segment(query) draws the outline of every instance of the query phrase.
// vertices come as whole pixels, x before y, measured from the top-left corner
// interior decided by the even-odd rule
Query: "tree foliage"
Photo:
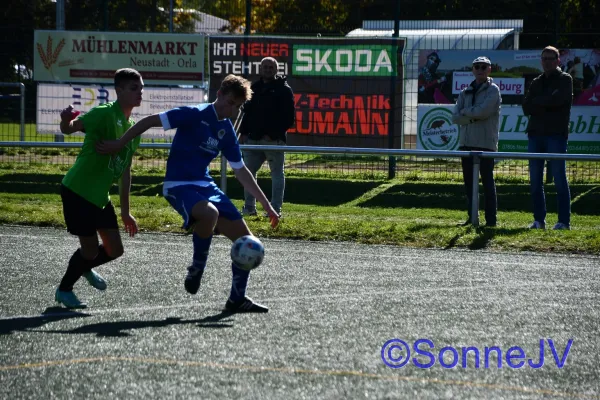
[[[585,48],[590,47],[600,48],[600,30],[596,25],[600,18],[600,2],[593,0],[505,0],[501,1],[483,0],[400,0],[400,20],[440,19],[449,20],[505,19],[524,19],[524,32],[521,36],[521,48],[536,48],[553,43],[561,47]],[[251,33],[295,35],[304,34],[342,35],[361,26],[363,20],[393,20],[396,7],[396,0],[251,0]],[[65,26],[67,30],[101,31],[169,32],[169,0],[65,0]],[[18,0],[7,2],[0,17],[0,56],[0,78],[4,81],[13,81],[23,78],[16,73],[15,64],[22,64],[32,69],[34,29],[56,29],[56,4],[50,0]],[[174,32],[193,32],[196,22],[203,17],[199,12],[226,19],[229,24],[224,31],[242,33],[246,26],[246,0],[174,0]],[[558,43],[553,42],[557,33],[559,38]]]

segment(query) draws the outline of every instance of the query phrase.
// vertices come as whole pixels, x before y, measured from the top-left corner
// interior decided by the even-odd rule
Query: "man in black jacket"
[[[573,99],[573,81],[571,76],[567,73],[562,72],[558,66],[560,62],[558,49],[549,45],[541,52],[541,63],[544,73],[534,79],[529,88],[523,104],[524,114],[530,118],[527,129],[528,139],[528,153],[567,153],[567,149],[571,108]],[[558,222],[554,225],[554,229],[570,229],[570,191],[566,173],[566,160],[548,160],[549,168],[553,176],[557,193],[558,211]],[[530,229],[545,229],[546,205],[543,180],[544,159],[531,159],[529,163],[531,192],[533,203],[534,222],[530,225]]]
[[[285,145],[287,130],[293,126],[295,108],[293,91],[286,81],[286,76],[277,75],[278,67],[277,61],[271,57],[266,57],[261,61],[260,70],[261,79],[252,84],[253,98],[243,106],[244,114],[240,127],[240,143],[252,145]],[[272,189],[271,204],[277,213],[281,215],[285,186],[284,166],[285,158],[284,151],[252,151],[244,150],[243,155],[246,166],[255,177],[264,162],[268,160],[272,182]],[[256,215],[256,199],[249,193],[244,191],[245,203],[241,212],[245,215]]]

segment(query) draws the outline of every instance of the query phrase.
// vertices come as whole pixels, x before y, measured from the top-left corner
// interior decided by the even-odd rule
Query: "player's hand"
[[[134,217],[130,214],[122,214],[121,216],[124,226],[125,230],[129,235],[130,237],[134,237],[138,232],[138,227],[137,222]]]
[[[61,111],[60,116],[62,121],[69,122],[77,117],[80,113],[79,111],[74,110],[73,106],[69,104],[69,106]]]
[[[273,229],[277,227],[280,221],[280,216],[272,209],[268,211],[267,211],[271,226]]]
[[[119,153],[122,149],[122,147],[119,140],[101,141],[103,140],[96,142],[95,148],[96,148],[97,153],[102,154],[115,154]]]

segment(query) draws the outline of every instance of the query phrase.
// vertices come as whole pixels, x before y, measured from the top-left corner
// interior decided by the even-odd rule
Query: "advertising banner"
[[[165,85],[200,85],[204,77],[204,35],[102,32],[52,31],[35,30],[34,39],[34,77],[35,81],[55,82],[113,83],[114,72],[118,69],[127,67],[137,69],[141,74],[146,85],[158,84]]]
[[[467,51],[447,50],[420,50],[418,68],[418,104],[454,104],[460,92],[473,81],[472,62],[477,56],[487,56],[493,65],[490,76],[500,88],[503,104],[522,104],[527,89],[533,79],[543,73],[541,66],[541,49],[539,50],[471,50]],[[573,76],[574,105],[583,105],[600,106],[600,49],[564,49],[560,51],[559,67]]]
[[[432,150],[458,150],[459,136],[459,126],[452,123],[453,105],[418,105],[418,112],[417,149]],[[600,107],[573,106],[571,111],[568,153],[587,154],[600,154]],[[521,106],[503,106],[501,110],[499,134],[499,151],[510,152],[527,152],[527,136],[525,132],[529,119],[524,115]]]
[[[209,40],[210,56],[210,99],[214,99],[223,78],[229,74],[242,75],[253,82],[258,81],[260,61],[267,56],[277,59],[279,66],[279,74],[287,76],[287,81],[294,92],[296,111],[295,126],[288,131],[288,145],[384,148],[391,146],[399,149],[401,140],[403,86],[402,52],[404,45],[404,39],[354,39],[273,37],[211,36]],[[394,113],[395,121],[394,126],[390,126],[390,113]],[[390,143],[389,132],[393,132]]]
[[[98,85],[39,84],[37,92],[37,119],[36,128],[38,134],[60,134],[60,112],[70,104],[77,110],[84,114],[95,106],[116,100],[116,93],[113,87],[106,87]],[[205,91],[201,89],[167,88],[151,88],[145,87],[141,106],[133,109],[132,118],[137,121],[146,116],[168,110],[177,107],[187,105],[195,105],[205,102]],[[164,138],[174,136],[175,130],[165,131],[161,128],[152,128],[143,134],[143,138]]]

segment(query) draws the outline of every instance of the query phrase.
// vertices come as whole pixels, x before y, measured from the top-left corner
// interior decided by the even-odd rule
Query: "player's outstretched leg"
[[[71,257],[69,261],[67,269],[55,293],[55,301],[63,305],[68,308],[84,308],[88,306],[79,299],[73,292],[73,286],[86,270],[85,260],[81,254],[81,249],[77,249]]]

